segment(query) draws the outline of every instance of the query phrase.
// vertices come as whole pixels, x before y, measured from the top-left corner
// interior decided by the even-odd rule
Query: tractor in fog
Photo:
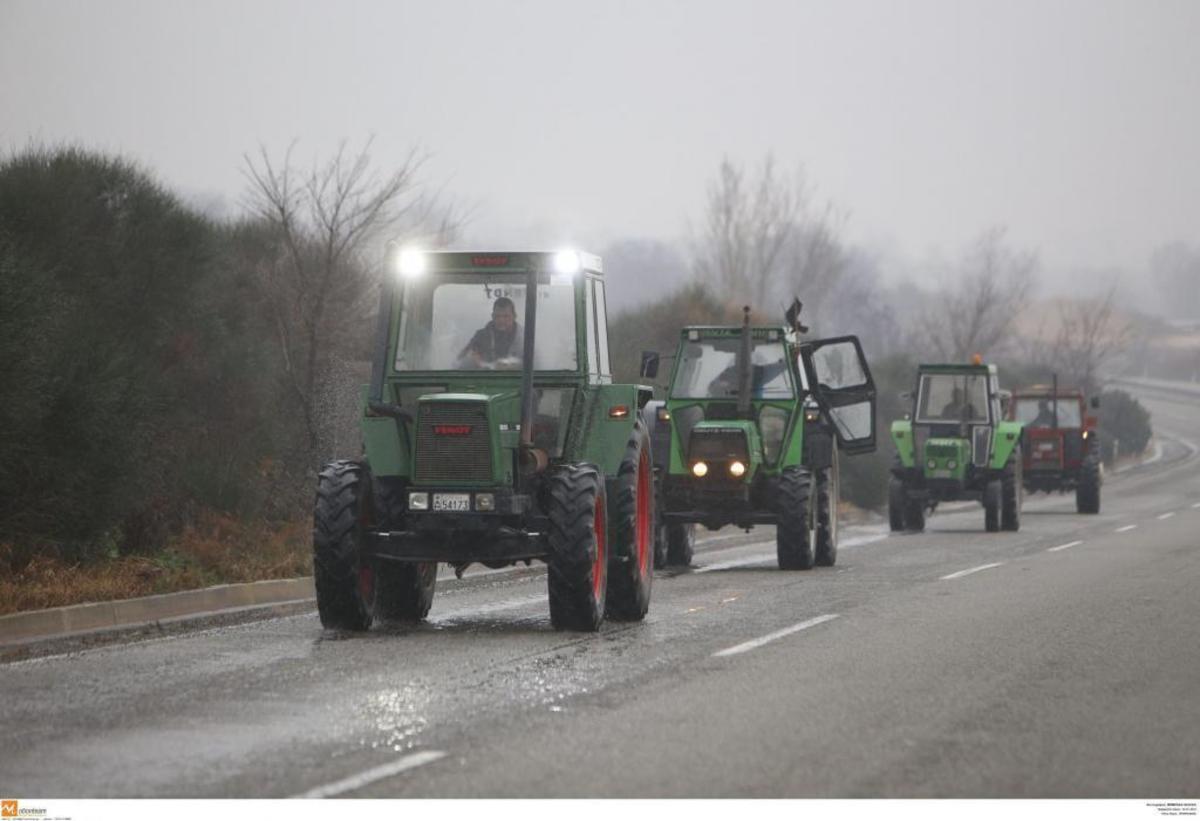
[[[1032,492],[1075,492],[1077,512],[1083,514],[1099,514],[1103,470],[1100,455],[1097,417],[1087,415],[1089,409],[1099,408],[1099,397],[1093,397],[1089,403],[1083,393],[1077,389],[1059,388],[1056,377],[1053,384],[1036,386],[1015,391],[1009,409],[1009,417],[1023,424],[1023,480],[1025,489]]]

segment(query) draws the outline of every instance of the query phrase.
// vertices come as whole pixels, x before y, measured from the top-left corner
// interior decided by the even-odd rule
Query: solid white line
[[[1071,547],[1076,546],[1083,543],[1082,540],[1078,540],[1056,546],[1048,549],[1047,552],[1055,552],[1067,549]]]
[[[1117,528],[1114,532],[1119,533],[1127,532],[1136,528],[1137,526],[1136,524],[1132,524]]]
[[[1163,520],[1171,518],[1176,514],[1173,512],[1167,512],[1157,516],[1157,520]]]
[[[977,572],[1001,566],[1004,564],[1003,562],[987,564],[973,568],[949,574],[940,578],[940,580],[954,580]]]
[[[423,751],[405,756],[389,764],[380,766],[332,783],[318,787],[291,797],[297,799],[318,799],[332,797],[357,790],[372,783],[427,764],[445,757],[447,753],[440,751]]]
[[[725,657],[735,655],[755,649],[773,641],[803,630],[838,618],[838,614],[825,614],[766,635],[725,649],[714,653],[712,657]]]
[[[760,553],[749,556],[701,566],[695,569],[693,573],[703,573],[756,564],[777,558],[776,553]],[[882,533],[848,539],[839,543],[839,550],[873,543],[888,538],[888,534]],[[774,546],[774,541],[763,541],[741,546],[741,548],[748,548],[768,546]]]

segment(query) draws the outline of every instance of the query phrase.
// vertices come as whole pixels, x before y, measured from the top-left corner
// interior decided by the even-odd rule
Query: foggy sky
[[[1200,241],[1200,2],[681,2],[536,1],[526,2],[49,2],[0,0],[0,149],[65,141],[124,153],[181,192],[236,208],[242,187],[241,156],[261,144],[277,154],[298,138],[296,157],[306,164],[348,138],[354,146],[374,133],[377,162],[395,162],[414,144],[432,152],[425,179],[475,209],[468,236],[478,244],[554,246],[569,242],[595,249],[623,236],[679,238],[700,215],[704,190],[722,156],[753,164],[771,149],[782,164],[804,167],[817,192],[849,211],[848,236],[896,257],[950,256],[988,225],[1007,225],[1014,243],[1038,250],[1047,269],[1144,268],[1154,248],[1170,240]]]

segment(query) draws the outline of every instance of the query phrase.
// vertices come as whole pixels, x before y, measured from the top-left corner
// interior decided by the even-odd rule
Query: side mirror
[[[658,373],[660,361],[660,356],[658,352],[652,351],[642,351],[641,356],[640,373],[641,377],[648,379],[655,379]]]
[[[1092,396],[1089,403],[1092,409],[1096,409],[1100,408],[1100,396]]]

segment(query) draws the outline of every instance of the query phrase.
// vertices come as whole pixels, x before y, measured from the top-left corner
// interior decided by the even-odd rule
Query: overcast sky
[[[379,163],[395,162],[414,144],[433,153],[426,179],[476,207],[471,236],[502,244],[599,247],[623,236],[678,238],[699,214],[706,184],[723,154],[750,164],[770,150],[786,165],[802,165],[819,192],[850,212],[849,236],[902,258],[951,255],[988,225],[1008,225],[1013,242],[1037,250],[1048,269],[1112,266],[1141,270],[1155,247],[1170,240],[1200,241],[1200,0],[1119,2],[883,2],[610,2],[432,2],[173,2],[0,0],[0,148],[67,141],[125,153],[189,196],[224,197],[233,208],[242,189],[241,156],[261,144],[278,153],[298,138],[297,158],[324,156],[344,137],[356,144],[373,134]]]

